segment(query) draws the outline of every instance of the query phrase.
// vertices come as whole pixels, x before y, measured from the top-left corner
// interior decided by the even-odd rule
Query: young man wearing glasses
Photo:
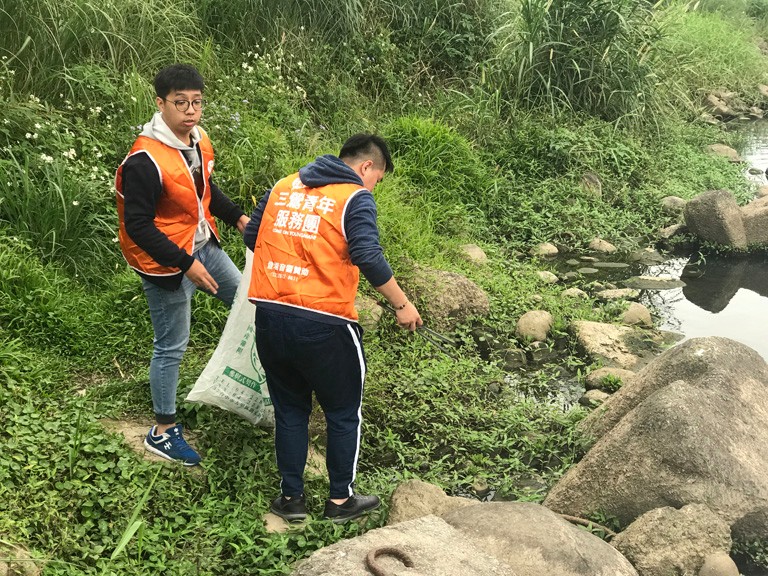
[[[191,466],[200,463],[200,456],[185,441],[181,424],[176,423],[176,396],[180,363],[189,340],[192,295],[199,288],[231,306],[241,276],[240,272],[220,246],[215,216],[242,232],[250,219],[213,182],[214,152],[206,133],[198,127],[203,107],[204,80],[193,66],[175,63],[161,70],[154,79],[157,111],[143,129],[116,174],[116,196],[119,220],[119,239],[122,252],[129,265],[139,274],[148,302],[154,333],[154,350],[150,365],[150,385],[156,422],[145,438],[145,448],[158,455]]]

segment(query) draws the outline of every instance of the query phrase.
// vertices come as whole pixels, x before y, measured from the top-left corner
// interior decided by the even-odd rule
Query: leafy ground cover
[[[395,0],[374,3],[313,1],[311,10],[297,12],[292,2],[214,1],[176,3],[10,0],[0,6],[0,416],[0,538],[26,545],[49,574],[287,574],[292,563],[322,546],[385,523],[387,507],[363,523],[340,527],[316,520],[288,534],[268,534],[261,519],[277,490],[271,434],[218,410],[185,404],[180,414],[206,458],[199,473],[142,460],[100,422],[103,418],[147,419],[152,416],[147,374],[152,335],[141,285],[118,256],[112,174],[154,108],[149,80],[160,65],[191,59],[209,79],[203,123],[217,148],[217,182],[246,209],[276,180],[318,154],[333,152],[351,132],[375,129],[392,144],[397,170],[376,189],[383,244],[398,276],[407,282],[414,263],[462,272],[488,291],[492,312],[481,325],[502,339],[513,339],[515,319],[534,306],[555,314],[555,335],[567,348],[558,362],[528,369],[529,396],[510,393],[502,362],[484,358],[473,335],[474,322],[457,327],[454,336],[463,343],[456,360],[441,355],[419,337],[402,333],[388,320],[366,336],[369,370],[359,488],[386,496],[405,478],[420,477],[454,494],[471,494],[476,481],[486,482],[500,498],[536,500],[583,452],[573,428],[584,412],[540,400],[566,369],[578,374],[588,367],[568,346],[567,323],[575,318],[606,319],[612,312],[560,298],[560,287],[541,284],[535,275],[538,265],[518,256],[539,241],[553,241],[578,252],[597,234],[627,249],[644,242],[666,221],[658,201],[671,193],[687,199],[709,188],[729,188],[745,201],[752,192],[737,166],[706,156],[702,147],[713,142],[732,143],[733,134],[693,122],[702,93],[723,84],[759,104],[756,88],[768,71],[756,42],[766,23],[760,3],[710,2],[697,7],[672,2],[653,6],[614,0],[599,3],[600,18],[584,19],[575,0],[507,2],[480,0],[452,4]],[[181,374],[180,398],[190,389],[217,341],[228,312],[218,302],[203,298],[195,300],[193,334]],[[482,269],[460,259],[460,244],[478,243],[491,258]],[[307,490],[311,507],[320,510],[327,480],[310,474]],[[588,171],[601,177],[602,199],[588,193],[580,183]],[[242,265],[242,248],[235,232],[224,233],[225,248]],[[764,556],[764,548],[745,546],[756,559]]]

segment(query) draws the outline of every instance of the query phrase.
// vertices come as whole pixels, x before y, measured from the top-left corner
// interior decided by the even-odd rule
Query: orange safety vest
[[[126,232],[124,220],[124,197],[122,191],[122,171],[125,163],[132,155],[143,152],[148,155],[157,168],[163,191],[157,202],[154,221],[155,226],[175,244],[191,255],[194,250],[194,239],[199,220],[199,214],[202,209],[204,216],[215,236],[219,238],[217,228],[209,207],[211,198],[209,180],[214,164],[214,154],[212,146],[206,134],[201,130],[201,139],[198,144],[202,155],[202,171],[204,186],[202,197],[198,198],[193,175],[182,151],[145,136],[139,136],[130,151],[117,171],[115,183],[119,228],[118,238],[124,258],[132,268],[144,274],[155,276],[169,276],[181,273],[179,268],[160,265],[134,242]]]
[[[354,304],[359,281],[359,270],[350,260],[344,225],[344,217],[349,200],[357,193],[366,189],[356,184],[333,184],[315,188],[307,188],[296,173],[278,182],[271,192],[263,214],[254,251],[252,275],[248,296],[251,303],[272,302],[356,321],[358,317]]]

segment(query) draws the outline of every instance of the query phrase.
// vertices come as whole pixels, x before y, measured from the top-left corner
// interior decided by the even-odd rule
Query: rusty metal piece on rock
[[[365,559],[366,568],[375,576],[387,576],[387,571],[379,566],[376,559],[380,556],[389,555],[399,560],[407,567],[413,567],[414,563],[406,551],[398,546],[385,546],[371,549]]]

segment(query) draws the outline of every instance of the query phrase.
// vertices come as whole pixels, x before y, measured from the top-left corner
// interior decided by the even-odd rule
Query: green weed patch
[[[475,484],[485,482],[498,497],[539,501],[547,488],[583,454],[574,426],[585,412],[549,402],[564,377],[577,378],[585,368],[566,329],[573,319],[612,320],[616,307],[595,308],[593,300],[562,299],[562,286],[544,284],[535,273],[549,265],[524,256],[534,243],[548,241],[578,251],[597,235],[627,250],[652,242],[656,230],[674,221],[661,213],[660,199],[670,194],[689,199],[709,189],[730,189],[742,203],[754,193],[740,166],[709,156],[704,147],[715,142],[736,145],[738,137],[717,127],[693,124],[702,94],[722,85],[750,100],[768,68],[754,41],[765,20],[763,1],[709,0],[698,9],[610,0],[589,5],[568,0],[522,2],[519,12],[493,0],[454,4],[389,0],[370,5],[313,1],[305,11],[288,2],[202,0],[156,6],[145,1],[10,1],[0,14],[0,391],[0,530],[45,562],[44,575],[121,574],[286,575],[294,562],[338,540],[384,524],[387,498],[402,479],[418,477],[436,483],[451,494],[472,496]],[[417,264],[461,272],[487,291],[491,313],[456,327],[457,359],[448,359],[416,335],[397,330],[390,319],[365,335],[368,369],[359,489],[386,497],[381,511],[362,523],[339,526],[316,520],[285,534],[267,534],[262,518],[278,489],[271,433],[210,407],[181,404],[180,415],[206,460],[200,473],[145,461],[99,422],[102,417],[144,419],[152,417],[147,372],[153,337],[140,281],[121,259],[116,240],[113,174],[155,106],[151,78],[160,66],[178,60],[194,62],[207,79],[203,124],[217,151],[215,182],[247,212],[274,182],[320,154],[337,152],[341,141],[356,131],[376,131],[389,138],[396,168],[376,189],[381,242],[397,276],[406,282]],[[484,350],[478,332],[532,357],[535,353],[514,337],[516,319],[533,308],[549,310],[555,318],[547,361],[507,374],[503,350]],[[182,368],[179,399],[191,388],[219,338],[228,310],[212,298],[194,300],[191,341]],[[306,480],[309,506],[321,510],[328,480],[313,473]],[[223,230],[223,246],[240,266],[244,250],[237,231]],[[480,244],[490,260],[480,267],[462,258],[462,244]],[[757,559],[765,555],[758,544],[743,549]]]

